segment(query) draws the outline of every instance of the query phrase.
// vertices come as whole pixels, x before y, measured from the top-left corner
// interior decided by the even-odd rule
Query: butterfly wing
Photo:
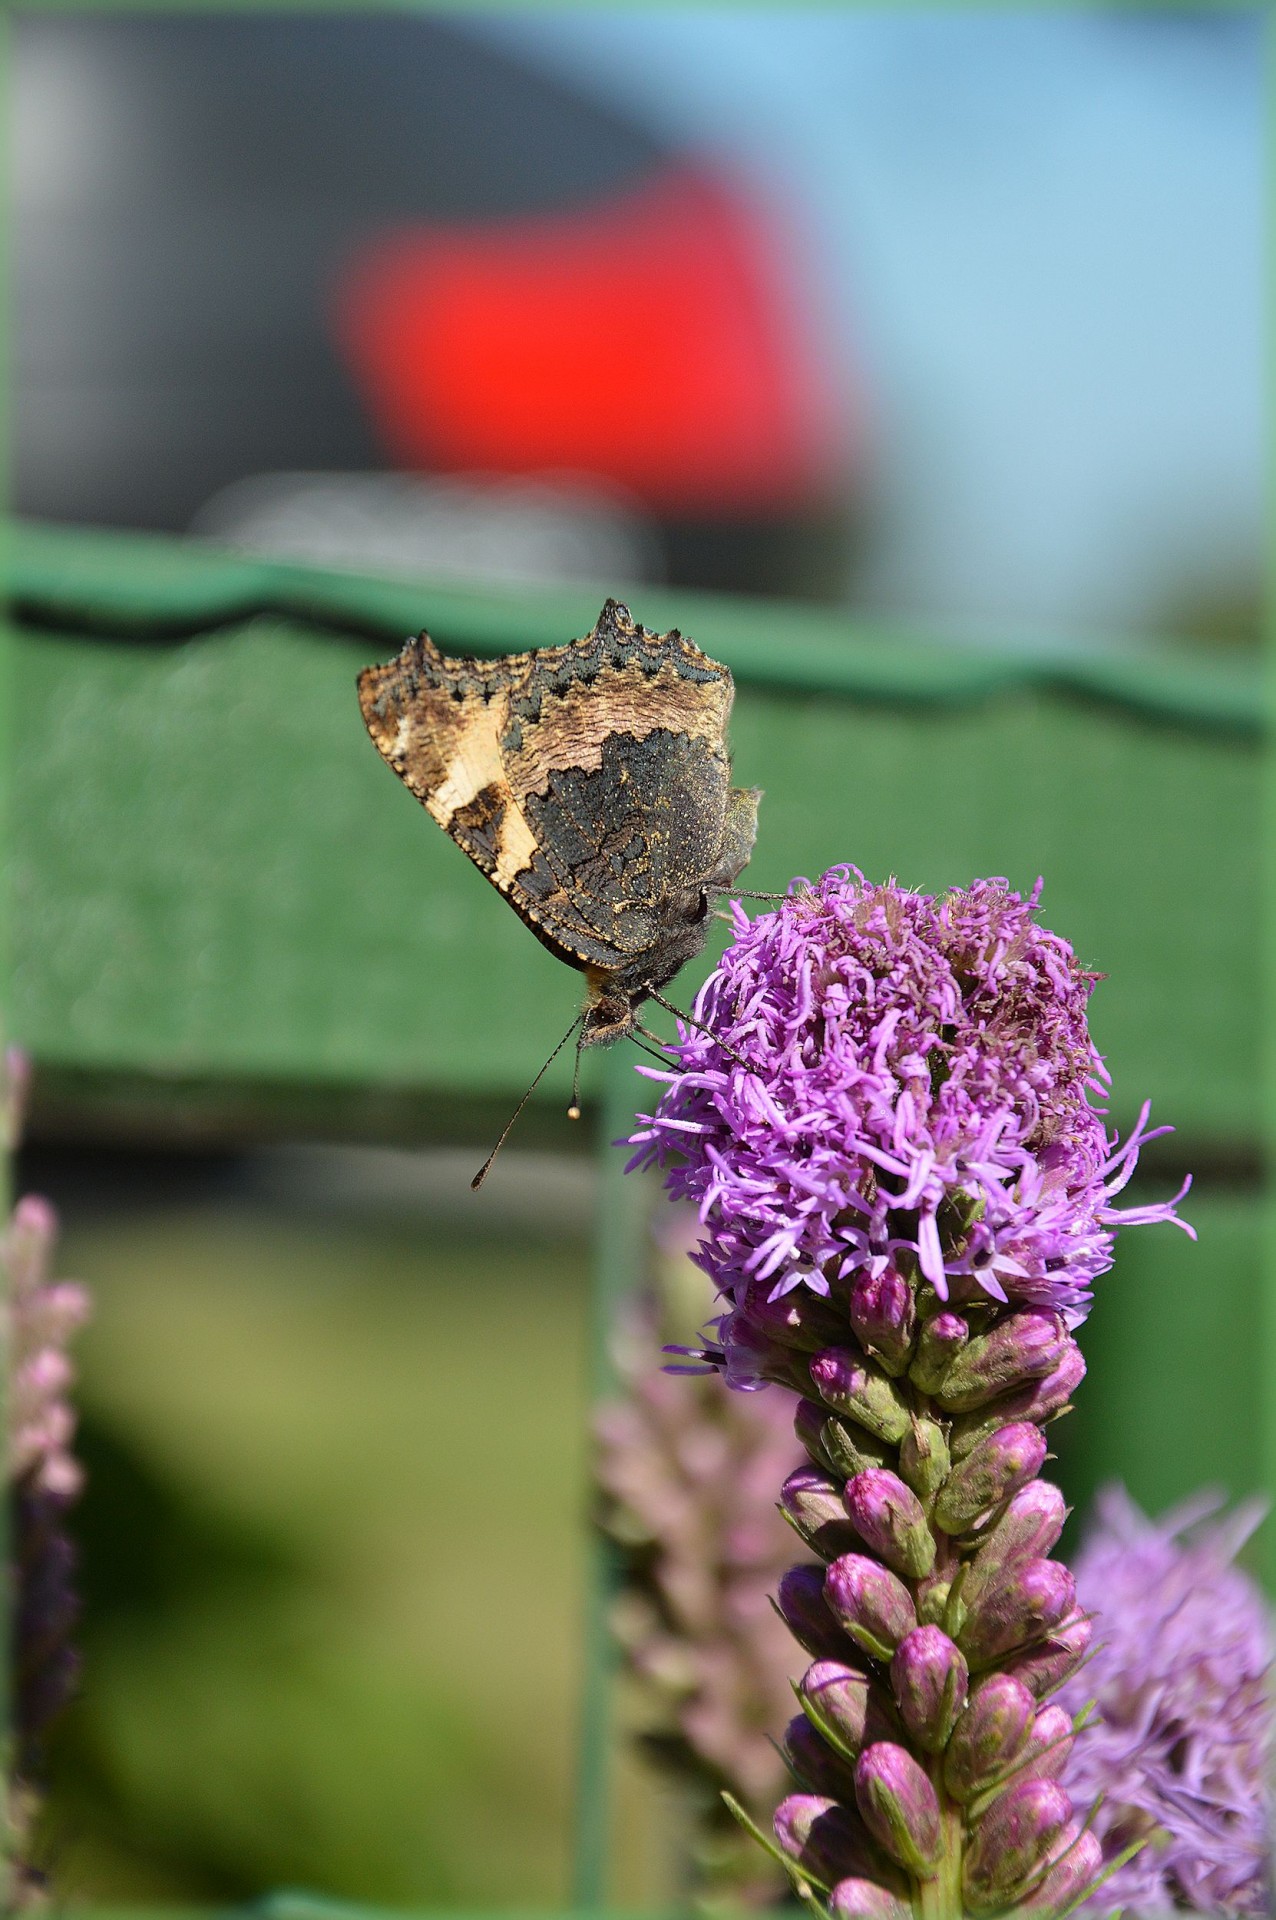
[[[723,842],[730,782],[725,732],[733,691],[730,674],[675,631],[660,636],[634,623],[626,608],[609,600],[591,634],[566,646],[486,661],[446,658],[424,634],[407,645],[396,661],[360,675],[360,699],[368,729],[382,756],[552,951],[574,966],[617,970],[658,944],[671,907],[712,876]]]

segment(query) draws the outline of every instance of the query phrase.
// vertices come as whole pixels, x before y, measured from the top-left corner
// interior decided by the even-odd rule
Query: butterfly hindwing
[[[660,636],[636,624],[623,606],[609,600],[591,634],[568,645],[486,661],[447,658],[422,633],[391,663],[360,675],[360,699],[367,727],[379,751],[433,816],[559,957],[578,967],[614,974],[668,978],[704,937],[686,929],[703,915],[703,890],[730,885],[747,860],[753,837],[757,795],[730,787],[726,729],[733,693],[730,674],[675,631]]]

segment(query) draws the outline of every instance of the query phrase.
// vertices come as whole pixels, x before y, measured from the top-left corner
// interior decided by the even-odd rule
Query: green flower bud
[[[941,1384],[950,1366],[969,1339],[969,1329],[963,1316],[946,1310],[925,1321],[918,1336],[915,1356],[909,1371],[909,1378],[923,1393],[934,1394]]]
[[[909,1579],[922,1579],[933,1567],[937,1548],[920,1502],[899,1476],[887,1469],[871,1469],[854,1477],[845,1487],[845,1510],[861,1540],[893,1571]]]
[[[1025,1382],[1045,1376],[1058,1367],[1068,1339],[1057,1316],[1027,1310],[1007,1315],[984,1334],[977,1335],[954,1357],[935,1393],[943,1408],[956,1413],[974,1410]]]
[[[936,1524],[951,1536],[967,1531],[980,1517],[1004,1501],[1038,1473],[1048,1448],[1039,1427],[1027,1421],[1000,1428],[981,1441],[964,1460],[958,1463],[935,1501],[933,1515]]]
[[[895,1459],[895,1450],[854,1423],[829,1416],[826,1411],[822,1435],[822,1444],[833,1470],[849,1480],[860,1472],[893,1464]]]
[[[897,1385],[875,1364],[845,1349],[832,1348],[816,1354],[810,1362],[810,1375],[822,1399],[835,1411],[846,1415],[876,1437],[897,1446],[908,1431],[910,1422],[908,1404]]]
[[[914,1604],[907,1587],[878,1560],[850,1552],[832,1563],[824,1581],[824,1596],[829,1610],[849,1635],[872,1658],[888,1662],[901,1640],[918,1624]]]
[[[950,1454],[943,1428],[935,1419],[927,1415],[914,1415],[910,1429],[901,1444],[899,1456],[899,1474],[924,1503],[929,1503],[946,1481],[951,1468]]]

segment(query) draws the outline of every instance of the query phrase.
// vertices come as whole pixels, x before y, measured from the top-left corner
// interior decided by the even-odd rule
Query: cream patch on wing
[[[500,735],[508,719],[508,696],[502,696],[487,702],[475,698],[453,707],[455,719],[448,732],[444,750],[434,749],[443,766],[442,777],[426,799],[428,810],[446,828],[457,811],[470,805],[487,787],[507,785],[507,776],[500,748]]]
[[[529,868],[538,849],[538,842],[526,819],[514,802],[511,795],[501,820],[497,843],[497,858],[491,876],[498,885],[507,886],[513,883],[517,875]]]
[[[517,790],[526,793],[546,791],[551,774],[569,769],[592,773],[601,766],[603,745],[615,733],[642,739],[658,729],[701,738],[721,749],[725,761],[724,735],[734,689],[728,677],[708,682],[687,680],[668,662],[653,676],[634,663],[609,672],[596,685],[575,687],[545,701],[538,722],[525,727],[516,763]]]

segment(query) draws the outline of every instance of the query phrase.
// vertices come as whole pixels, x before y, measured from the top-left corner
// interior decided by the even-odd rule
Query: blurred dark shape
[[[742,189],[708,182],[618,107],[585,96],[437,18],[25,16],[15,24],[15,499],[19,512],[54,520],[182,530],[220,490],[256,474],[369,472],[395,463],[525,474],[566,467],[611,498],[618,478],[630,489],[641,571],[679,583],[773,591],[838,591],[846,569],[846,527],[837,457],[842,416],[790,306],[803,276],[780,261]],[[358,349],[352,372],[332,328],[335,302]],[[446,309],[422,293],[447,255]],[[478,381],[483,342],[499,350]],[[592,570],[604,574],[611,554],[604,541]]]
[[[177,18],[23,16],[15,30],[16,490],[20,511],[53,518],[180,530],[214,490],[253,471],[377,467],[381,451],[323,322],[328,300],[350,257],[389,222],[507,217],[575,206],[635,184],[659,161],[658,145],[635,125],[434,19],[181,16]]]
[[[820,375],[773,237],[744,197],[719,180],[683,165],[585,210],[471,225],[423,225],[377,238],[352,261],[338,297],[338,326],[385,444],[403,466],[529,474],[566,468],[610,478],[663,514],[763,515],[799,511],[824,500],[840,478],[846,459],[836,398]]]

